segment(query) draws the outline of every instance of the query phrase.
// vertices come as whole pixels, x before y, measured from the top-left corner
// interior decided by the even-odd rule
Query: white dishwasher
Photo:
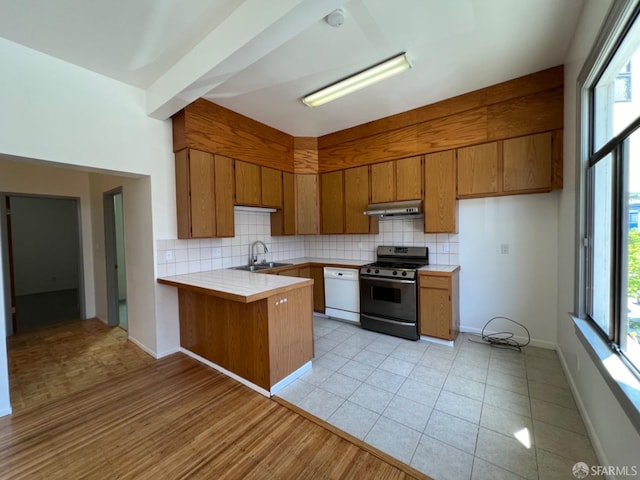
[[[330,317],[341,319],[356,323],[359,323],[360,317],[359,272],[357,269],[330,267],[324,267],[324,274],[325,302],[325,314]]]

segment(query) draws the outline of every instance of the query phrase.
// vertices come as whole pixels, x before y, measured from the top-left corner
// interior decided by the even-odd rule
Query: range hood
[[[387,218],[423,218],[423,214],[422,201],[418,200],[411,200],[409,201],[405,201],[393,202],[370,204],[364,212],[365,215],[378,217],[382,219]]]

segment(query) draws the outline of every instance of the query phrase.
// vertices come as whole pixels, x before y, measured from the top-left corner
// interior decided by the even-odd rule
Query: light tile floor
[[[452,348],[422,340],[416,342],[367,331],[353,325],[315,316],[314,323],[316,357],[311,370],[278,393],[282,398],[408,464],[437,480],[524,479],[571,479],[573,465],[580,461],[593,465],[598,463],[555,351],[526,346],[523,353],[476,343],[477,337],[461,334]]]

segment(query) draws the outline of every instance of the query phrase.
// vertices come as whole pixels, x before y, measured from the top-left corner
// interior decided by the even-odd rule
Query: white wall
[[[157,354],[156,320],[155,315],[155,283],[153,273],[148,267],[154,263],[152,224],[149,212],[151,208],[150,177],[133,178],[111,175],[90,173],[89,178],[91,197],[91,208],[96,297],[96,316],[106,322],[107,316],[107,296],[103,196],[106,192],[122,186],[125,244],[126,282],[128,298],[127,311],[129,338],[153,355]]]
[[[11,227],[13,242],[13,257],[15,288],[15,295],[22,295],[78,288],[79,251],[78,206],[74,199],[15,196],[11,198]]]
[[[140,330],[131,330],[128,334],[152,352],[159,355],[176,349],[178,343],[177,300],[171,293],[165,299],[157,294],[162,291],[155,281],[154,238],[173,238],[176,234],[175,185],[170,121],[160,121],[147,117],[144,112],[145,98],[142,91],[0,38],[0,58],[12,68],[4,69],[0,94],[0,156],[10,156],[23,161],[27,159],[50,162],[69,167],[111,173],[122,172],[148,176],[130,195],[134,206],[130,221],[137,224],[149,234],[140,243],[139,248],[128,248],[136,262],[128,276],[129,296],[139,298],[139,309],[129,313],[145,320]],[[74,178],[75,172],[64,171],[65,180],[56,181],[51,177],[36,184],[32,178],[25,178],[22,189],[34,193],[55,193],[50,190],[65,190],[68,176]],[[93,271],[88,275],[87,269],[93,270],[93,247],[84,243],[85,282],[90,282],[86,289],[89,296],[95,291]],[[3,169],[0,178],[0,191],[16,192],[21,190],[6,179]],[[85,176],[81,198],[89,202],[89,183],[87,173],[76,173]],[[0,365],[0,392],[8,381],[7,370]],[[90,211],[83,210],[83,228],[91,229]],[[0,400],[0,411],[5,411],[10,401],[4,395]],[[88,306],[95,305],[95,301],[87,301],[87,315],[93,315]],[[0,349],[0,358],[7,353],[5,344]],[[83,235],[83,242],[91,241],[90,235]],[[0,310],[5,311],[4,298]]]
[[[533,345],[555,349],[556,340],[557,264],[558,192],[550,193],[463,200],[459,201],[460,283],[460,315],[461,331],[480,332],[487,321],[496,316],[507,317],[526,326],[530,333]],[[494,322],[491,327],[503,327],[519,336],[526,335],[522,329],[506,322]],[[501,253],[501,245],[507,245],[508,253]]]
[[[566,367],[569,380],[578,396],[578,402],[600,462],[606,465],[637,465],[640,448],[640,436],[618,404],[592,360],[578,339],[568,312],[574,311],[574,273],[576,249],[575,233],[576,181],[576,144],[577,140],[576,123],[577,110],[576,99],[576,80],[611,2],[600,0],[587,0],[565,62],[564,188],[560,195],[558,231],[558,291],[557,330],[559,353]]]

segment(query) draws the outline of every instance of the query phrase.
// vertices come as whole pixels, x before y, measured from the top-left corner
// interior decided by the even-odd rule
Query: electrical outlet
[[[442,246],[442,252],[446,254],[447,253],[449,253],[449,243],[443,243]]]
[[[165,251],[165,260],[169,261],[173,260],[174,256],[174,254],[173,250],[169,250]]]
[[[501,244],[500,247],[500,253],[503,254],[509,254],[509,245],[507,244]]]
[[[222,252],[221,247],[214,247],[212,250],[212,257],[215,258],[219,258],[222,256]]]

